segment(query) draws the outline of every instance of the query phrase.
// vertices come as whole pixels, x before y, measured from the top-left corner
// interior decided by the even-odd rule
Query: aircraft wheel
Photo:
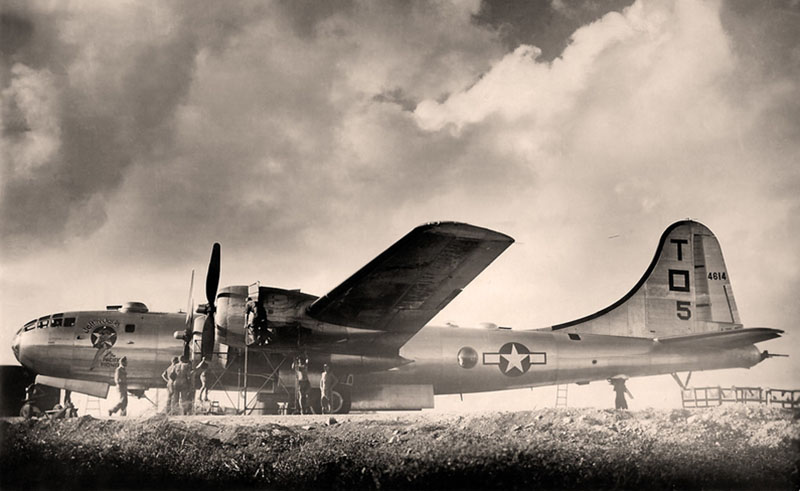
[[[349,413],[351,406],[351,401],[349,389],[345,389],[343,390],[334,390],[332,393],[331,403],[331,414],[345,414]],[[309,397],[311,409],[314,414],[322,414],[321,407],[321,392],[315,389]]]
[[[332,413],[339,414],[346,414],[350,412],[351,406],[351,396],[349,388],[343,388],[338,390],[334,390],[332,394],[331,409]]]

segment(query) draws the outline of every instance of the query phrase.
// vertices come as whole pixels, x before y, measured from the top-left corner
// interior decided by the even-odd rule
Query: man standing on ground
[[[166,410],[165,409],[166,414],[172,414],[176,413],[177,399],[174,388],[174,384],[176,376],[175,369],[179,362],[179,358],[177,356],[172,358],[172,363],[162,373],[161,377],[166,383],[167,392],[168,396]]]
[[[192,390],[191,382],[191,376],[192,368],[186,356],[181,356],[178,363],[175,368],[175,377],[174,390],[177,395],[178,404],[182,415],[191,414],[191,407],[193,402],[191,394]]]
[[[118,404],[108,411],[109,417],[118,411],[120,411],[120,416],[126,416],[126,411],[128,402],[127,391],[127,372],[126,368],[127,364],[127,358],[124,356],[119,360],[119,364],[115,372],[115,383],[119,392],[119,400]]]
[[[619,378],[615,378],[609,380],[612,385],[614,390],[616,394],[615,401],[615,408],[620,409],[627,410],[628,408],[627,402],[625,396],[626,394],[633,398],[632,394],[628,390],[625,384],[625,379]]]
[[[296,376],[297,398],[298,410],[301,415],[308,413],[308,395],[311,387],[308,375],[307,362],[308,360],[298,355],[295,359],[292,368],[295,372]]]
[[[198,400],[206,402],[208,401],[208,389],[207,382],[206,373],[208,366],[207,360],[203,357],[197,367],[195,371],[197,372],[200,385]]]
[[[331,402],[333,389],[338,382],[338,378],[331,372],[328,364],[323,364],[323,370],[320,381],[321,399],[321,410],[322,414],[331,414]]]

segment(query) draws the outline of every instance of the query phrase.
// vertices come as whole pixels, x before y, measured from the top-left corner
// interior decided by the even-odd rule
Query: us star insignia
[[[519,376],[527,372],[531,365],[546,364],[546,353],[542,352],[531,352],[525,345],[515,342],[510,342],[503,345],[498,352],[483,352],[483,365],[498,365],[501,372],[507,376]]]

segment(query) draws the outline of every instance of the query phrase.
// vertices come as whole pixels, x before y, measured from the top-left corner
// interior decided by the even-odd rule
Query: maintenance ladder
[[[555,405],[556,408],[562,407],[566,408],[568,405],[567,401],[568,391],[568,385],[564,384],[557,386]]]
[[[84,413],[88,415],[90,411],[95,411],[98,416],[102,415],[100,402],[99,398],[93,397],[87,395],[84,409]]]

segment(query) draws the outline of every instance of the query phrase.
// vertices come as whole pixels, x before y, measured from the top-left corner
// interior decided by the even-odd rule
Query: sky
[[[515,237],[516,242],[433,321],[470,326],[488,321],[521,329],[545,327],[596,312],[626,294],[648,266],[661,233],[672,222],[690,217],[707,225],[720,239],[743,323],[786,330],[785,336],[760,347],[793,356],[769,360],[752,369],[695,374],[695,385],[754,385],[796,389],[800,363],[800,301],[800,1],[477,1],[181,2],[1,1],[0,10],[0,364],[16,364],[10,346],[14,332],[28,320],[55,311],[100,309],[127,301],[143,301],[154,311],[176,311],[185,306],[191,269],[204,273],[213,241],[222,243],[222,284],[260,283],[323,295],[419,223],[454,219],[494,229]],[[667,376],[630,381],[631,392],[652,393],[656,402],[678,394],[674,381]],[[487,396],[475,407],[512,408],[523,396]],[[575,403],[596,404],[596,394],[575,388]]]

